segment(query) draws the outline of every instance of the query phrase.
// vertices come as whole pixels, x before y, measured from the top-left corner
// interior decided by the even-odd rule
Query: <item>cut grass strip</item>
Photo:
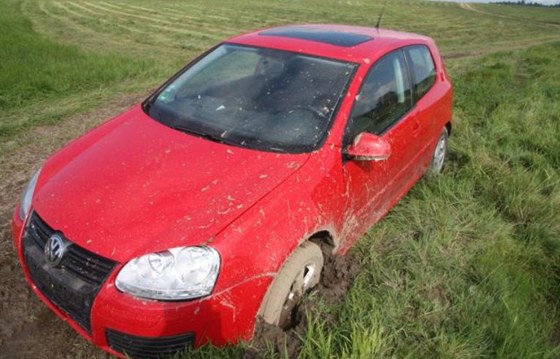
[[[47,20],[50,25],[41,24],[42,29],[64,40],[73,39],[72,26],[57,27],[57,22],[65,23],[71,19],[97,32],[111,34],[113,40],[120,39],[129,44],[145,44],[157,49],[169,48],[199,51],[232,34],[258,28],[290,23],[329,22],[372,26],[382,5],[381,1],[363,3],[309,0],[302,2],[261,2],[254,0],[237,1],[234,6],[230,1],[218,0],[168,1],[162,6],[155,6],[153,2],[142,0],[134,1],[124,0],[108,2],[78,1],[64,3],[65,8],[73,8],[75,12],[87,12],[89,16],[94,15],[93,20],[71,14],[57,19],[36,18],[32,9],[38,3],[26,1],[26,8],[36,22]],[[552,39],[560,37],[560,28],[552,27],[543,35],[543,25],[529,21],[522,23],[515,19],[504,18],[496,20],[496,16],[481,14],[460,8],[457,4],[410,1],[392,1],[385,11],[383,26],[427,34],[435,38],[445,53],[475,53],[482,49],[496,49],[501,50],[518,47],[519,43],[548,37]],[[51,0],[38,4],[52,12]]]

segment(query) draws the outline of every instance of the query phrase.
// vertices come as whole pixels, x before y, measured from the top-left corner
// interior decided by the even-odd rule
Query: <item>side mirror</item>
[[[365,132],[362,132],[354,139],[353,144],[348,147],[343,153],[347,158],[355,160],[366,161],[382,161],[388,159],[391,153],[391,145],[383,138],[373,134]]]

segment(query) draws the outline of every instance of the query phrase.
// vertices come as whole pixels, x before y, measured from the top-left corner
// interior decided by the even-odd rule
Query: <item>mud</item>
[[[252,359],[261,358],[264,353],[269,353],[271,348],[279,357],[286,357],[293,358],[297,357],[307,328],[307,315],[312,312],[314,316],[319,316],[321,321],[334,324],[337,320],[335,311],[329,313],[317,309],[317,303],[321,303],[334,306],[340,303],[351,286],[356,275],[361,269],[360,260],[353,253],[345,256],[326,255],[320,283],[303,301],[295,310],[293,317],[294,322],[289,330],[283,330],[279,327],[270,325],[261,321],[257,324],[254,337],[250,347],[245,352],[244,359]]]
[[[320,284],[317,290],[323,299],[329,303],[337,303],[343,298],[351,285],[356,275],[360,271],[361,267],[359,258],[355,255],[351,253],[344,256],[330,256],[326,257],[324,268],[323,270]]]

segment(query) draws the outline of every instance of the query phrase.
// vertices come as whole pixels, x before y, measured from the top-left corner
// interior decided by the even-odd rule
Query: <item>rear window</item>
[[[426,46],[414,46],[406,49],[407,55],[412,69],[415,94],[416,99],[419,99],[427,93],[434,83],[435,79],[435,68],[433,60],[429,50]]]

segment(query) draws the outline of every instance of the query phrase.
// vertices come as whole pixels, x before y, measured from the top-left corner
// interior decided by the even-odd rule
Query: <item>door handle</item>
[[[414,137],[418,137],[418,136],[420,132],[420,123],[418,121],[414,121],[412,128],[412,133]]]

